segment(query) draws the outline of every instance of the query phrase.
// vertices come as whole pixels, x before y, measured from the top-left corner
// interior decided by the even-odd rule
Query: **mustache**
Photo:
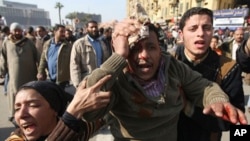
[[[137,64],[140,65],[152,65],[154,63],[150,60],[145,58],[140,58],[139,60],[138,58]]]

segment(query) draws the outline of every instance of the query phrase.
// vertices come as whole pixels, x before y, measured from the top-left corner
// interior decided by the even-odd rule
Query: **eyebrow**
[[[31,103],[36,102],[40,102],[42,100],[36,99],[31,99],[23,102],[26,103]],[[14,104],[17,105],[21,102],[17,103]]]

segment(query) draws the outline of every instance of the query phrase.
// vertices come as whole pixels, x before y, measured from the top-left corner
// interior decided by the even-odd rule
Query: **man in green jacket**
[[[59,85],[64,89],[69,82],[70,80],[70,61],[71,47],[69,43],[65,40],[65,26],[61,25],[56,25],[54,28],[54,37],[49,40],[45,42],[42,53],[38,70],[38,72],[37,76],[38,80],[46,80],[47,77],[46,70],[48,71],[49,77],[51,81]]]
[[[187,66],[173,58],[172,56],[161,51],[158,40],[158,33],[153,24],[146,22],[128,19],[116,24],[112,37],[113,42],[114,52],[110,58],[102,64],[100,68],[94,70],[87,78],[87,87],[93,85],[101,78],[106,75],[111,74],[111,79],[102,88],[102,90],[111,90],[112,93],[109,105],[105,108],[93,112],[85,113],[84,118],[88,121],[94,120],[106,115],[105,118],[111,127],[111,131],[116,141],[131,140],[150,140],[165,141],[163,140],[173,141],[177,141],[177,123],[180,112],[186,104],[185,99],[188,99],[194,105],[204,108],[204,114],[212,114],[234,123],[248,124],[246,118],[243,112],[233,106],[229,102],[228,96],[223,92],[217,84],[205,79],[198,73],[193,71]],[[186,111],[193,112],[191,108]]]

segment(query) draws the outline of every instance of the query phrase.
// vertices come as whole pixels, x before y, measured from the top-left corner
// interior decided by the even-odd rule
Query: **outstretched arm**
[[[77,118],[81,118],[84,113],[98,109],[105,107],[109,102],[111,93],[109,92],[100,91],[100,88],[109,80],[111,76],[110,75],[106,75],[108,76],[105,76],[97,82],[97,83],[90,87],[86,88],[86,80],[85,80],[81,83],[77,89],[76,93],[73,99],[67,108],[66,111]]]

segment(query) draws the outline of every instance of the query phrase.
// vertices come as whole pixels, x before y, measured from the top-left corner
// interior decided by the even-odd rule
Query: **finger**
[[[111,75],[107,75],[105,76],[99,80],[96,84],[93,85],[93,89],[100,89],[111,77]]]
[[[203,109],[203,113],[207,115],[208,113],[209,115],[211,111],[211,107],[209,106],[208,106]]]
[[[108,99],[109,100],[111,96],[111,92],[107,91],[109,92],[106,92],[100,91],[97,96],[99,99],[103,100]]]
[[[204,114],[208,114],[213,115],[218,117],[222,117],[222,115],[223,115],[221,111],[222,111],[222,108],[219,107],[222,107],[217,104],[214,104],[209,106],[205,108],[204,108],[203,112]]]
[[[217,102],[219,103],[214,103],[210,105],[210,113],[214,114],[214,116],[222,118],[221,117],[223,116],[224,108],[224,103],[223,103]]]
[[[117,33],[122,35],[127,33],[134,32],[139,30],[140,26],[139,24],[132,21],[122,21],[124,22],[120,22],[117,24],[116,25],[114,29],[114,32],[112,33]]]
[[[98,100],[97,100],[93,102],[88,104],[90,106],[86,106],[84,109],[85,112],[91,111],[106,107],[109,103],[110,100],[108,99],[100,99]]]
[[[237,122],[237,118],[238,116],[236,108],[231,105],[232,104],[227,104],[226,106],[225,104],[225,109],[223,110],[225,110],[224,114],[226,114],[222,116],[226,119],[228,118],[230,122],[234,123],[235,125]]]
[[[246,116],[241,110],[237,109],[238,117],[240,124],[245,125],[249,124],[248,123]]]

